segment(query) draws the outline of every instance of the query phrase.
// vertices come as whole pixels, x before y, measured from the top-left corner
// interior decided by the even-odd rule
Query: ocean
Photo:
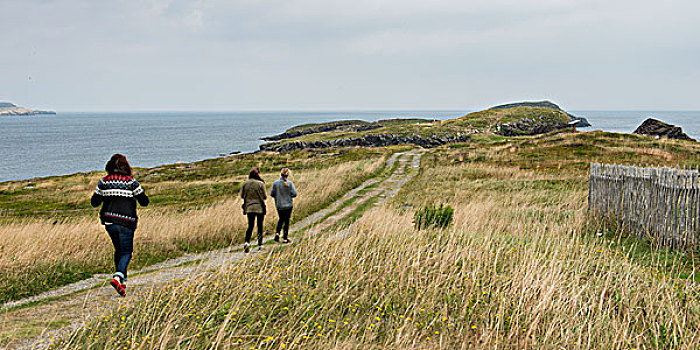
[[[133,166],[146,167],[178,162],[189,162],[216,157],[233,152],[251,152],[258,149],[261,137],[280,133],[292,126],[307,123],[315,123],[346,119],[357,119],[369,121],[393,118],[449,119],[465,115],[470,111],[339,111],[330,112],[302,111],[277,112],[193,112],[65,113],[24,117],[1,117],[0,123],[0,182],[6,181],[103,169],[105,163],[113,153],[124,153]],[[653,117],[682,127],[691,137],[700,138],[700,111],[570,111],[574,115],[586,117],[594,127],[581,130],[600,130],[622,132],[631,132],[648,117]]]

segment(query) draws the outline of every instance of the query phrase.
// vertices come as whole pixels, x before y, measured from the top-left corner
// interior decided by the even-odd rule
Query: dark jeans
[[[248,226],[246,231],[245,242],[249,244],[252,235],[253,227],[257,217],[258,245],[261,246],[263,242],[263,226],[264,214],[252,213],[247,213],[248,222]]]
[[[127,268],[132,256],[133,250],[133,239],[135,230],[131,228],[116,224],[112,224],[110,225],[105,225],[106,231],[108,232],[114,247],[114,262],[116,271],[114,275],[122,278],[122,281],[126,281],[127,277]]]
[[[290,221],[292,211],[292,207],[288,209],[277,209],[279,220],[276,229],[277,236],[283,229],[284,231],[283,238],[286,239],[288,238],[289,229]]]

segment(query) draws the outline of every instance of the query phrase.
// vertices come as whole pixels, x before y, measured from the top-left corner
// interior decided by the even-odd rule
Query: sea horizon
[[[355,110],[271,110],[237,111],[136,111],[125,112],[109,111],[94,112],[90,111],[59,112],[55,115],[0,117],[0,126],[7,132],[0,142],[0,161],[10,165],[0,172],[0,182],[21,180],[99,170],[111,153],[124,152],[135,167],[150,167],[181,162],[186,163],[219,157],[233,152],[248,153],[257,151],[262,137],[277,134],[295,125],[345,119],[357,119],[369,121],[394,118],[421,118],[443,120],[463,116],[474,110],[426,110]],[[691,137],[700,139],[700,111],[686,110],[569,110],[572,115],[587,118],[593,126],[581,131],[600,130],[614,132],[630,133],[647,118],[654,118],[679,126]],[[116,135],[127,135],[115,143]]]

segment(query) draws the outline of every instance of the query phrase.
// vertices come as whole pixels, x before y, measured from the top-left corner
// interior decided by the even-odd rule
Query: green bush
[[[416,229],[419,230],[431,227],[444,228],[448,227],[453,222],[454,210],[451,206],[442,204],[438,207],[432,204],[430,205],[426,205],[424,208],[417,211],[414,216],[414,224]]]

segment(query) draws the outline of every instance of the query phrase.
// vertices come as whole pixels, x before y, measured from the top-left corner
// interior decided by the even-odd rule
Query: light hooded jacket
[[[276,208],[281,210],[293,208],[293,200],[297,195],[297,193],[293,183],[289,180],[285,180],[284,178],[280,178],[280,179],[274,182],[271,188],[270,196],[274,198],[275,202]]]
[[[264,203],[267,198],[264,183],[261,181],[253,179],[248,179],[242,184],[240,194],[244,202],[243,205],[243,210],[244,214],[265,214],[266,212]]]

